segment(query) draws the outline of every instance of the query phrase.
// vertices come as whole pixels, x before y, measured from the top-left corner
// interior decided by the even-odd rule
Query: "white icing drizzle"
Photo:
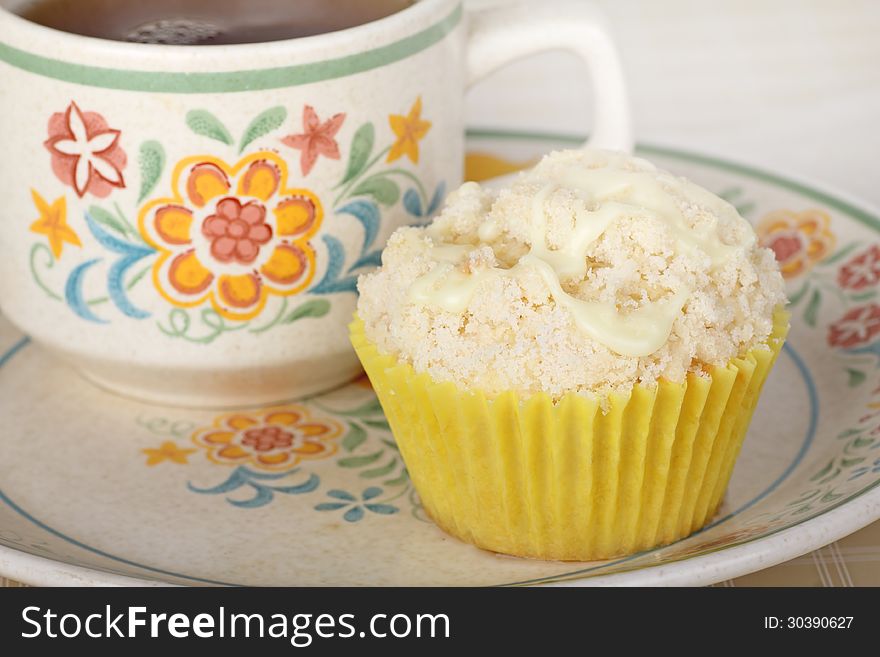
[[[532,205],[530,250],[512,269],[484,268],[467,274],[455,267],[476,246],[445,243],[436,229],[428,233],[437,244],[430,253],[440,264],[414,282],[410,290],[410,299],[417,304],[436,306],[453,313],[464,312],[479,285],[490,278],[516,276],[526,268],[531,268],[541,276],[557,304],[567,309],[582,332],[619,354],[634,357],[647,356],[661,348],[668,340],[674,322],[691,294],[691,290],[679,290],[669,298],[645,303],[637,310],[622,314],[613,303],[580,300],[564,291],[561,280],[583,278],[587,273],[586,253],[592,244],[621,216],[651,218],[664,222],[669,228],[677,250],[688,252],[699,249],[708,256],[713,267],[720,265],[737,250],[753,245],[754,237],[751,233],[744,244],[726,245],[719,237],[716,217],[736,211],[731,206],[716,196],[685,180],[658,176],[654,173],[608,168],[593,169],[573,167],[545,184],[535,196]],[[547,228],[546,205],[551,195],[559,189],[572,189],[593,209],[577,212],[572,236],[558,249],[549,248],[546,240]],[[714,217],[696,229],[690,227],[681,209],[664,186],[681,189],[681,196],[694,200],[711,211]],[[494,221],[488,220],[478,229],[480,243],[492,242],[502,234],[502,228]]]

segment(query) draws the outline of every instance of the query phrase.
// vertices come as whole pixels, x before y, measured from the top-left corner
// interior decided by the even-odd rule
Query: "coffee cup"
[[[164,404],[210,407],[262,404],[319,393],[353,379],[360,371],[346,328],[355,308],[357,276],[380,263],[383,242],[399,225],[425,223],[461,181],[464,143],[463,102],[467,87],[513,59],[548,50],[570,50],[586,61],[595,93],[593,145],[625,150],[632,144],[623,77],[613,40],[595,7],[580,1],[523,2],[469,13],[458,0],[423,0],[382,19],[340,31],[276,42],[215,46],[170,46],[103,40],[50,29],[16,16],[22,0],[0,0],[0,300],[3,314],[40,345],[68,362],[90,380],[117,393]]]

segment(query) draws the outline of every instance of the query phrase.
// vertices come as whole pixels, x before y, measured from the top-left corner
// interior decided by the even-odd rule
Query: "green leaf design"
[[[151,265],[144,268],[134,276],[131,279],[128,283],[126,287],[127,291],[131,289],[152,269],[152,265]]]
[[[849,467],[863,462],[866,457],[860,456],[861,457],[845,458],[841,459],[841,467]]]
[[[394,205],[400,197],[400,191],[399,187],[395,182],[388,178],[380,176],[376,176],[367,179],[360,183],[353,191],[353,195],[367,195],[371,196],[379,203],[386,206]]]
[[[296,308],[281,321],[284,323],[289,324],[301,319],[310,317],[313,318],[319,318],[325,316],[329,311],[331,306],[330,302],[324,299],[313,299],[302,304]]]
[[[735,186],[726,188],[722,191],[718,192],[718,196],[729,203],[733,204],[735,199],[740,196],[745,192],[742,187]]]
[[[373,148],[375,136],[375,131],[372,123],[364,123],[356,132],[352,140],[350,154],[347,169],[344,177],[340,183],[340,185],[344,184],[350,181],[361,173]]]
[[[255,140],[280,127],[288,115],[285,108],[281,106],[276,106],[265,111],[258,115],[248,126],[243,134],[239,150],[240,153]]]
[[[366,419],[362,421],[370,427],[387,431],[390,431],[390,427],[388,423],[385,419]]]
[[[828,464],[810,478],[810,481],[816,481],[826,476],[832,469],[834,465],[834,460],[832,459]]]
[[[818,289],[814,289],[809,302],[803,316],[804,320],[809,326],[814,327],[817,325],[818,313],[821,303],[821,293]]]
[[[837,439],[844,439],[854,435],[858,435],[864,431],[864,428],[851,428],[846,430],[845,430],[837,435]]]
[[[397,459],[393,457],[388,464],[372,469],[361,471],[360,476],[364,478],[376,478],[389,475],[397,467]]]
[[[382,413],[381,405],[377,398],[373,398],[373,399],[354,409],[347,411],[335,411],[338,413],[348,416],[356,416],[360,417],[367,416],[374,416]]]
[[[848,368],[846,371],[848,375],[848,387],[855,387],[861,384],[866,379],[866,375],[864,372],[857,370]]]
[[[746,203],[735,205],[736,210],[742,217],[746,217],[753,212],[756,206],[755,202],[746,202]]]
[[[874,439],[870,437],[857,437],[853,442],[853,448],[862,448],[872,444],[874,441]]]
[[[870,290],[870,291],[857,294],[851,295],[851,300],[857,302],[864,302],[874,298],[876,295],[876,290]]]
[[[399,476],[395,478],[384,481],[383,484],[387,486],[396,486],[401,485],[407,483],[408,479],[408,471],[404,468]]]
[[[138,203],[141,203],[154,189],[161,175],[165,165],[165,152],[161,144],[156,141],[146,141],[141,145],[139,153],[139,162],[141,178],[141,186],[138,198]]]
[[[837,263],[845,258],[857,248],[859,244],[858,242],[853,242],[842,248],[827,258],[821,263],[823,266]]]
[[[841,493],[836,493],[832,490],[827,492],[819,501],[825,503],[834,501],[844,495]],[[840,470],[838,469],[834,476],[840,473]]]
[[[798,497],[797,499],[787,504],[789,507],[798,505],[808,501],[821,493],[821,489],[814,489],[807,492]]]
[[[186,124],[195,133],[223,143],[229,145],[233,144],[233,138],[223,123],[215,116],[210,112],[206,110],[191,110],[186,117]]]
[[[118,233],[123,237],[127,239],[128,235],[128,230],[126,226],[122,221],[110,212],[98,206],[93,205],[88,210],[89,214],[95,221],[112,230]]]
[[[368,455],[353,457],[349,457],[338,460],[338,466],[349,468],[356,468],[365,466],[374,463],[384,454],[384,450],[380,450]]]
[[[788,305],[791,307],[796,306],[803,298],[809,289],[809,282],[805,281],[799,290],[791,296],[789,298]]]
[[[345,451],[350,452],[360,446],[367,438],[367,433],[361,426],[352,422],[349,422],[349,431],[343,439],[341,444]]]

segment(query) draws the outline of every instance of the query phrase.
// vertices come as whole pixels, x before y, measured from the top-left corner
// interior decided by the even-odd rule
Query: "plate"
[[[640,153],[726,197],[757,227],[761,241],[778,253],[788,285],[793,325],[787,346],[768,382],[720,513],[705,530],[668,546],[619,559],[582,564],[526,560],[487,553],[449,537],[428,521],[414,492],[374,394],[365,379],[311,400],[270,408],[223,413],[152,406],[124,399],[94,387],[31,343],[3,319],[0,328],[0,574],[32,584],[330,585],[706,584],[741,575],[801,555],[878,519],[880,511],[880,214],[861,203],[802,182],[717,158],[644,145]],[[474,130],[469,135],[468,174],[479,179],[508,173],[549,150],[579,143],[576,137]]]

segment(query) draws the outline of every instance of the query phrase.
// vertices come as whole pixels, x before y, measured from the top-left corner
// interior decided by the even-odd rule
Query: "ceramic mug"
[[[463,177],[463,95],[468,85],[511,60],[540,51],[566,48],[580,55],[588,64],[596,94],[594,144],[627,150],[631,139],[624,85],[615,46],[595,8],[580,1],[525,2],[470,14],[458,0],[422,0],[392,16],[347,30],[279,42],[224,46],[164,46],[123,43],[71,35],[27,22],[13,13],[25,0],[0,0],[0,308],[19,328],[100,385],[126,395],[167,404],[216,407],[268,403],[316,393],[348,381],[360,372],[346,329],[355,307],[357,276],[378,264],[385,239],[401,224],[425,222]]]

